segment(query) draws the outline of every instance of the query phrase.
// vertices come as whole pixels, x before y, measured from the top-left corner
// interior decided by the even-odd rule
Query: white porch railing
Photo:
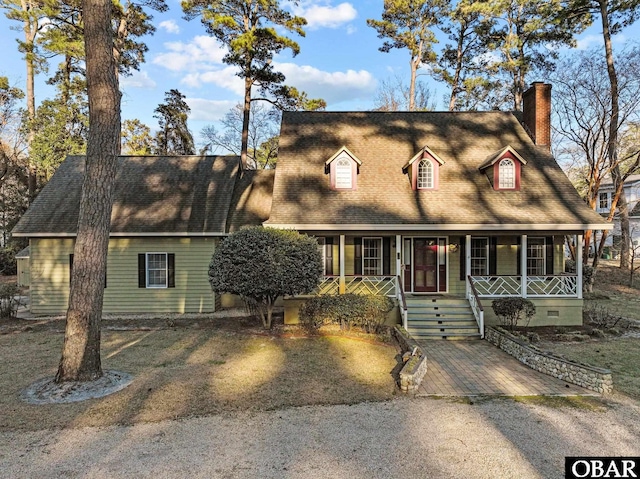
[[[385,295],[394,297],[397,295],[396,276],[352,276],[345,276],[345,293],[364,294],[374,294]],[[340,276],[323,276],[316,292],[320,295],[335,294],[339,294],[340,288]]]
[[[475,287],[473,278],[469,275],[467,278],[470,287],[469,290],[468,300],[473,313],[477,323],[481,337],[484,338],[484,309],[481,302],[477,291]]]
[[[577,275],[570,275],[565,274],[554,276],[550,275],[542,276],[527,276],[526,281],[526,297],[578,297],[578,282]],[[506,297],[511,296],[518,297],[522,295],[521,291],[522,287],[522,276],[472,276],[472,283],[477,291],[479,297]]]

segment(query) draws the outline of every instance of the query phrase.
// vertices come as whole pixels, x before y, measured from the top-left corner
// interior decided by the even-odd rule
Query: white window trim
[[[416,189],[434,189],[435,185],[435,166],[433,163],[433,161],[427,158],[423,158],[418,162],[417,173]],[[430,165],[431,170],[430,184],[428,181],[426,185],[421,186],[420,182],[421,180],[421,176],[420,174],[423,161],[426,166],[426,164]]]
[[[380,255],[378,259],[379,261],[379,271],[373,276],[382,276],[384,268],[383,265],[384,252],[383,251],[384,246],[384,242],[382,237],[363,237],[361,245],[362,251],[362,276],[369,276],[365,271],[365,258],[370,258],[365,256],[365,240],[379,240],[380,244]]]
[[[547,249],[546,237],[529,237],[527,240],[527,250],[526,254],[527,258],[527,276],[545,276],[547,271],[546,256],[546,247]],[[533,257],[529,257],[529,249],[532,244],[532,240],[542,240],[542,274],[537,274],[529,273],[529,259],[534,259]],[[535,258],[537,260],[540,258]]]
[[[485,271],[481,275],[489,275],[490,266],[489,253],[489,243],[490,245],[489,237],[471,237],[471,249],[470,253],[471,259],[471,270],[470,272],[473,277],[473,260],[479,258],[473,256],[474,247],[473,246],[473,242],[476,240],[485,240],[486,242],[484,249],[485,253],[484,260],[485,258]]]
[[[504,158],[500,160],[498,167],[498,189],[512,190],[516,188],[517,181],[516,180],[516,166],[514,160],[508,158]],[[505,162],[510,163],[512,171],[512,177],[513,181],[512,186],[505,186],[503,182],[504,181],[502,171],[503,173],[502,164]]]
[[[168,253],[164,252],[145,252],[145,276],[146,288],[155,289],[168,289],[168,277],[169,273],[168,268]],[[151,285],[149,281],[149,255],[164,255],[165,259],[165,281],[164,285]]]

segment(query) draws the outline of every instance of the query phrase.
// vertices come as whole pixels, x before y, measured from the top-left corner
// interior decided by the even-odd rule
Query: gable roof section
[[[342,146],[338,151],[333,154],[330,158],[326,160],[325,165],[325,166],[329,166],[333,161],[343,153],[345,153],[354,161],[355,161],[358,166],[362,166],[362,162],[345,146]]]
[[[234,187],[239,168],[239,159],[234,156],[122,156],[116,178],[111,223],[111,234],[117,236],[196,235],[213,235],[224,234]],[[70,156],[61,165],[13,230],[15,236],[74,236],[76,232],[85,160],[84,156]]]
[[[514,149],[509,145],[508,145],[496,153],[492,154],[477,168],[481,171],[493,165],[498,161],[502,159],[506,153],[510,153],[524,165],[528,162]]]
[[[345,230],[372,229],[420,230],[429,227],[454,230],[473,227],[495,229],[536,229],[579,230],[595,224],[609,228],[600,216],[586,206],[552,156],[542,148],[536,147],[515,116],[507,112],[284,112],[271,215],[266,225],[312,230],[323,229]],[[492,155],[503,149],[508,144],[527,161],[528,167],[522,171],[521,189],[517,191],[495,191],[478,168]],[[332,191],[323,170],[324,162],[343,145],[347,146],[366,166],[359,178],[357,191]],[[439,190],[414,191],[407,176],[402,174],[402,168],[426,144],[448,165],[440,171]]]
[[[442,159],[426,146],[422,147],[416,155],[415,155],[401,168],[404,173],[408,168],[410,166],[416,161],[423,158],[425,152],[426,153],[435,160],[441,165],[445,163],[443,159]]]

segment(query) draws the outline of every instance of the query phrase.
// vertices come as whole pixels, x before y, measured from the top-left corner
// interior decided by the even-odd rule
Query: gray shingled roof
[[[234,156],[122,156],[116,180],[111,225],[111,233],[128,234],[176,233],[210,234],[224,233],[240,160]],[[83,156],[70,156],[65,160],[13,230],[13,234],[17,236],[72,234],[76,232],[81,187],[85,160]]]
[[[231,203],[229,215],[227,223],[227,231],[230,233],[238,230],[244,226],[253,225],[260,225],[269,218],[271,207],[275,170],[246,170],[237,182]]]
[[[544,224],[567,225],[604,223],[602,218],[586,206],[552,156],[543,149],[536,147],[513,114],[504,112],[285,112],[283,118],[271,216],[266,224],[283,225],[359,225],[484,224],[489,225],[512,224]],[[521,191],[494,191],[486,175],[478,169],[486,158],[510,144],[528,163],[522,167]],[[402,167],[426,145],[446,162],[439,168],[439,190],[413,191],[407,174],[403,174]],[[332,191],[329,186],[329,175],[325,173],[324,162],[344,145],[361,160],[356,191]]]

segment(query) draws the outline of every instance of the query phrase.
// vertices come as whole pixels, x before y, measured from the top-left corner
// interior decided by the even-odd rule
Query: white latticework
[[[365,294],[375,294],[391,296],[396,296],[396,278],[393,276],[348,276],[345,278],[346,284],[346,293]]]
[[[521,295],[521,276],[472,276],[473,282],[479,297],[494,297],[517,296]]]
[[[563,275],[559,276],[531,276],[527,277],[527,297],[577,297],[577,276],[573,275]]]
[[[324,276],[320,282],[317,291],[317,295],[334,295],[339,294],[339,276]]]

